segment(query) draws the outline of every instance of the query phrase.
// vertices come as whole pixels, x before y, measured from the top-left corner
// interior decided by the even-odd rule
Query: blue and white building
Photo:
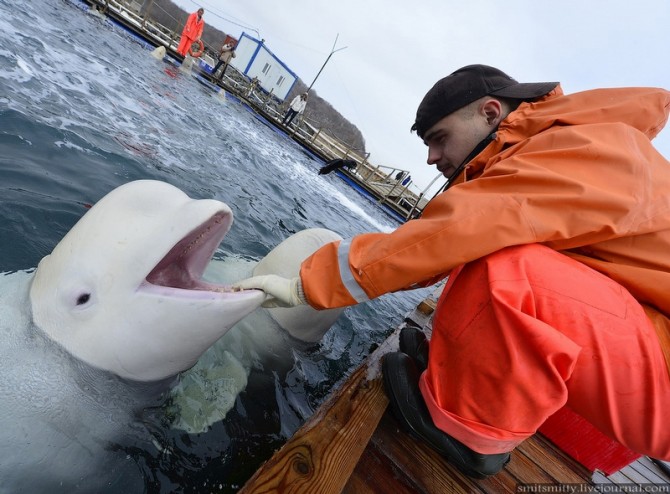
[[[275,55],[268,49],[263,40],[256,39],[243,32],[238,41],[236,51],[236,57],[231,60],[230,65],[251,79],[257,78],[260,87],[280,100],[284,101],[298,79],[297,75],[292,71]]]

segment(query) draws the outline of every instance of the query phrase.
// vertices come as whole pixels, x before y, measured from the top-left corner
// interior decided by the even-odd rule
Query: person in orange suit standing
[[[204,10],[203,8],[199,8],[196,12],[190,14],[183,29],[179,46],[176,51],[185,57],[193,43],[199,41],[202,35],[205,23],[203,18]]]

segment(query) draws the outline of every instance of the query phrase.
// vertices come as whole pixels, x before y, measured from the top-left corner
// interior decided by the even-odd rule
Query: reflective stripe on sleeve
[[[345,287],[349,292],[351,296],[355,299],[357,303],[365,302],[370,300],[365,292],[355,279],[349,267],[349,253],[352,240],[350,237],[350,239],[342,240],[338,249],[338,256],[339,270],[342,282]]]

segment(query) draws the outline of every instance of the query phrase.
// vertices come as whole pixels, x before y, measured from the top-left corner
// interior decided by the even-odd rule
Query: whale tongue
[[[226,234],[231,224],[230,214],[223,212],[219,212],[179,241],[153,269],[146,278],[147,282],[153,285],[189,290],[230,291],[225,288],[203,282],[200,279],[214,252]]]

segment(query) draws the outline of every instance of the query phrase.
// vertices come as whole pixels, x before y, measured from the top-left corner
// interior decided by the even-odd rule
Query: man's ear
[[[504,118],[502,104],[497,99],[491,98],[487,98],[482,104],[480,108],[482,113],[485,117],[488,125],[494,127],[498,125]]]

